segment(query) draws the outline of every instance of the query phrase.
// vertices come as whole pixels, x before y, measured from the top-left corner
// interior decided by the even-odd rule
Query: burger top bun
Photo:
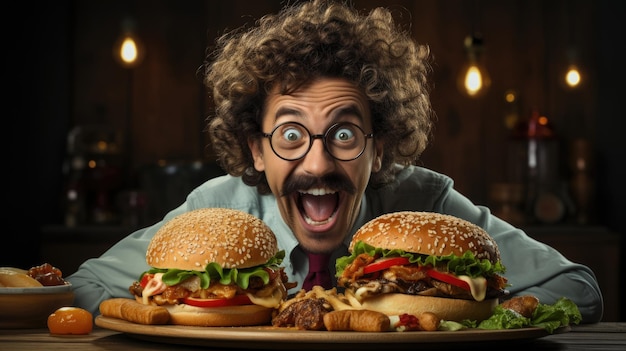
[[[171,219],[160,228],[152,239],[146,251],[146,261],[151,267],[160,268],[190,270],[202,270],[208,263],[213,262],[220,264],[224,268],[246,268],[264,264],[278,252],[277,240],[270,228],[260,219],[247,213],[237,210],[221,208],[203,208],[181,214]]]
[[[359,241],[363,241],[367,244],[385,249],[400,249],[408,252],[428,255],[443,256],[453,254],[460,256],[467,251],[472,251],[477,258],[486,259],[494,263],[500,259],[500,254],[496,243],[481,227],[457,217],[436,213],[426,212],[403,211],[385,214],[373,219],[361,227],[353,237],[349,248],[351,252],[354,244]]]

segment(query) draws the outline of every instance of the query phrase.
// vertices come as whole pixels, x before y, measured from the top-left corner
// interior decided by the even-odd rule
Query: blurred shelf
[[[620,234],[611,231],[605,227],[601,226],[581,225],[565,224],[563,225],[544,225],[522,226],[522,228],[530,235],[534,237],[561,235],[569,235],[577,237],[580,236],[586,236],[590,234],[598,235],[609,240],[620,240]]]
[[[41,228],[41,237],[40,256],[43,261],[51,264],[62,270],[64,277],[76,271],[82,262],[90,258],[99,256],[120,240],[132,233],[137,229],[120,226],[106,225],[94,225],[71,227],[67,227],[59,225],[48,225]]]
[[[52,239],[62,241],[100,241],[119,240],[136,230],[135,228],[113,225],[89,225],[73,227],[68,227],[60,225],[50,225],[42,227],[42,234],[45,239]]]

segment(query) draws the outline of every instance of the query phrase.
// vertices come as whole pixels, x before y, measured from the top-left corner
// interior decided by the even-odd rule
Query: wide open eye
[[[307,152],[309,145],[309,134],[305,127],[297,123],[288,123],[290,122],[277,126],[272,135],[272,149],[281,157],[287,159],[297,159]]]
[[[336,149],[347,150],[361,147],[363,139],[363,132],[359,128],[359,127],[351,123],[342,123],[336,125],[329,130],[326,137],[326,141],[330,148]]]
[[[282,142],[292,143],[296,143],[302,140],[304,134],[302,130],[300,128],[293,126],[287,126],[281,131],[282,135]]]
[[[334,132],[332,138],[333,138],[333,142],[347,142],[354,138],[355,134],[354,130],[348,126],[342,126],[335,131]]]

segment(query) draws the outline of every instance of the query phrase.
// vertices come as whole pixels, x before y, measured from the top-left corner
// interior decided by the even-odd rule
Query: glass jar
[[[508,175],[512,183],[522,184],[523,190],[523,205],[526,222],[555,223],[564,219],[568,211],[566,201],[566,197],[560,175],[559,142],[556,132],[547,117],[543,116],[537,111],[533,111],[528,119],[520,121],[512,130],[508,153]]]

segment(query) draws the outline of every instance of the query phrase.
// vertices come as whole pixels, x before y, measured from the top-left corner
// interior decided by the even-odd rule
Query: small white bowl
[[[7,329],[30,328],[46,328],[48,316],[61,307],[68,306],[72,306],[74,299],[74,295],[71,284],[67,283],[66,285],[35,287],[0,287],[0,328]]]

